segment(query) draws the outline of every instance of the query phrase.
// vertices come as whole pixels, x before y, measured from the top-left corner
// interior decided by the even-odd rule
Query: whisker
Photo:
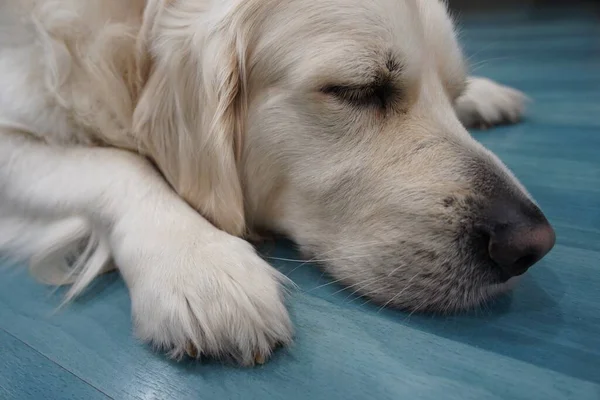
[[[411,285],[413,280],[422,274],[422,271],[419,271],[408,281],[406,286],[394,296],[383,305],[379,308],[378,313],[383,309],[389,304],[409,289],[412,285]]]
[[[358,285],[364,284],[368,282],[369,283],[373,283],[376,281],[386,278],[386,276],[377,276],[375,277],[369,278],[358,282],[351,285],[347,285],[336,291],[332,293],[332,296],[349,289]],[[320,288],[339,282],[346,279],[346,280],[352,278],[352,276],[346,276],[348,277],[341,278],[313,288],[311,291]],[[351,295],[356,292],[353,292]],[[354,275],[355,276],[359,274]]]
[[[344,287],[331,295],[334,295],[350,288],[354,287],[358,285],[363,285],[358,288],[348,295],[345,299],[346,300],[370,284],[374,283],[392,276],[397,270],[404,265],[400,265],[389,273],[389,274],[368,279],[361,281],[351,285]],[[367,293],[372,293],[376,291],[371,291]]]
[[[366,279],[358,282],[354,284],[346,286],[331,294],[335,295],[358,285],[363,285],[369,283],[373,283],[380,280],[384,278],[385,277],[378,276],[380,277],[375,277]],[[354,294],[358,291],[365,287],[367,285],[360,287],[356,290],[349,294],[346,298],[346,299]]]
[[[298,269],[307,264],[314,262],[335,261],[352,259],[368,257],[371,254],[365,254],[363,255],[358,255],[345,257],[325,259],[317,259],[317,257],[314,257],[308,260],[297,260],[287,259],[281,261],[302,262],[299,265],[287,273],[288,276]],[[360,249],[371,246],[375,244],[381,243],[381,241],[374,241],[369,243],[362,243],[359,247],[358,245],[354,247],[342,246],[339,247],[320,254],[322,256],[337,251],[341,249],[350,249],[355,250],[360,248]],[[265,257],[272,260],[277,258],[271,257]]]
[[[363,306],[367,304],[372,302],[370,295],[377,292],[377,290],[371,290],[373,291],[369,291],[358,297],[357,298],[363,298],[366,300],[359,306]],[[352,303],[352,302],[357,299],[355,298],[349,301],[348,304]]]
[[[364,289],[370,284],[378,281],[384,278],[385,277],[378,277],[377,279],[371,280],[365,280],[356,284],[351,286],[353,287],[359,284],[363,284],[360,286],[348,295],[344,300],[347,300],[352,296],[356,294],[363,289]],[[367,292],[367,293],[371,293],[375,291],[369,291],[371,292]],[[362,295],[358,295],[359,298]],[[354,299],[350,301],[351,303]],[[344,289],[340,290],[341,291]]]
[[[291,262],[300,262],[304,263],[319,262],[333,261],[346,260],[362,258],[371,256],[371,254],[365,254],[363,255],[356,255],[343,257],[329,258],[317,259],[315,258],[307,260],[301,260],[291,259],[272,257],[264,257],[271,260]]]
[[[366,248],[374,245],[382,243],[382,241],[374,241],[370,242],[361,243],[353,246],[348,246],[346,245],[337,247],[327,251],[320,254],[320,257],[343,249],[348,250],[354,250]],[[293,262],[317,262],[324,261],[337,260],[337,258],[327,259],[323,259],[319,260],[315,257],[308,259],[297,259],[285,258],[266,256],[263,258],[274,260]]]
[[[346,279],[348,279],[348,277],[343,278],[337,279],[315,287],[305,292],[308,293],[309,293],[315,290],[331,285],[337,283]],[[343,290],[346,288],[342,289]]]
[[[421,311],[421,309],[428,301],[427,297],[423,302],[422,302],[415,308],[410,312],[406,319],[409,319],[412,315],[418,311]]]

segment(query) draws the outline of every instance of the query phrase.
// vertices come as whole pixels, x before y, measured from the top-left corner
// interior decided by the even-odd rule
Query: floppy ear
[[[150,0],[147,6],[138,44],[139,97],[134,114],[133,129],[141,151],[153,160],[167,180],[181,197],[219,228],[234,235],[243,235],[245,228],[243,193],[237,167],[241,149],[242,120],[245,109],[245,89],[238,51],[235,35],[223,25],[209,24],[203,16],[205,10],[199,9],[202,2],[166,2],[162,0]],[[215,27],[210,33],[208,26]]]

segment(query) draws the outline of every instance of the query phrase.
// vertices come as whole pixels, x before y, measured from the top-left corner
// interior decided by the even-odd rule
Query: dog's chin
[[[426,286],[416,280],[407,282],[403,280],[404,286],[396,286],[392,292],[387,283],[379,278],[368,278],[363,282],[349,279],[335,272],[342,268],[329,263],[325,264],[319,263],[322,269],[330,273],[333,280],[347,287],[354,294],[361,296],[379,307],[393,309],[413,314],[420,314],[449,316],[480,309],[488,303],[514,289],[523,276],[516,276],[505,280],[496,272],[489,272],[481,274],[471,272],[472,276],[468,280],[457,278],[451,279],[452,284],[448,285],[448,279],[435,279]],[[326,261],[328,251],[320,252],[305,246],[300,246],[299,250],[303,259]],[[494,270],[485,259],[483,263],[479,260],[466,263],[470,265],[477,264],[477,270],[484,269]],[[387,284],[382,287],[368,285],[360,286],[370,281]],[[423,289],[418,295],[410,293],[410,289],[419,289]],[[465,284],[465,280],[471,283]],[[407,295],[404,299],[402,295]]]
[[[461,314],[466,312],[475,311],[484,308],[491,301],[513,290],[521,280],[522,276],[518,276],[501,283],[491,283],[472,288],[466,292],[456,291],[456,296],[441,297],[437,297],[433,295],[427,299],[421,299],[416,303],[411,302],[405,303],[401,301],[395,302],[383,302],[373,299],[377,303],[384,304],[389,307],[413,314],[418,314],[446,316]]]

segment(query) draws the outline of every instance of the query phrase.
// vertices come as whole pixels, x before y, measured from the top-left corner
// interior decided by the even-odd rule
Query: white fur
[[[213,227],[174,194],[147,163],[135,155],[117,149],[71,148],[53,148],[13,133],[2,133],[0,143],[0,180],[3,184],[3,204],[7,201],[23,210],[36,210],[41,216],[29,222],[16,211],[2,219],[2,229],[3,249],[21,257],[33,257],[37,266],[56,251],[65,250],[87,234],[99,237],[93,248],[84,253],[85,263],[80,265],[70,296],[78,294],[108,263],[108,248],[130,290],[134,318],[139,337],[180,357],[193,346],[208,354],[234,356],[242,363],[252,363],[257,356],[267,357],[275,343],[288,343],[291,338],[291,326],[279,286],[286,280],[262,260],[248,243]],[[70,280],[71,271],[60,274],[61,265],[46,264],[40,271],[45,280],[55,284]],[[67,219],[51,224],[44,224],[43,220],[65,218],[72,213],[87,215],[89,222],[78,219]],[[29,235],[18,239],[22,233]]]
[[[468,88],[464,96],[461,96],[456,103],[456,108],[458,116],[462,123],[468,126],[475,126],[485,128],[504,122],[514,123],[518,121],[524,113],[527,99],[522,92],[506,86],[497,83],[488,79],[479,77],[472,77],[467,82]]]
[[[310,38],[312,29],[321,31],[318,44],[275,33],[256,38],[273,0],[147,0],[4,0],[0,5],[0,252],[30,263],[34,275],[51,284],[73,283],[68,299],[83,291],[94,277],[116,265],[130,290],[136,334],[178,358],[186,353],[231,357],[246,365],[265,359],[276,345],[290,343],[293,331],[283,300],[284,277],[264,262],[241,236],[256,225],[280,229],[302,241],[332,244],[338,232],[347,241],[335,244],[339,248],[362,239],[343,236],[344,226],[336,227],[334,236],[321,229],[316,204],[301,203],[303,184],[318,193],[352,158],[320,157],[293,164],[291,156],[317,154],[324,146],[306,141],[289,151],[268,144],[292,143],[312,128],[292,119],[275,123],[261,133],[270,137],[256,145],[259,135],[247,135],[263,122],[255,116],[263,108],[278,110],[268,99],[280,99],[284,116],[295,117],[288,91],[316,97],[306,89],[317,81],[339,76],[367,78],[369,64],[314,70],[310,51],[331,48],[323,54],[343,60],[354,59],[356,43],[365,42],[365,58],[380,56],[366,50],[368,45],[381,45],[381,36],[403,42],[407,104],[414,104],[411,118],[398,119],[387,125],[418,132],[428,132],[430,119],[453,133],[471,152],[489,160],[459,125],[451,105],[464,85],[464,67],[446,11],[437,1],[388,1],[368,6],[358,1],[346,3],[340,16],[357,27],[339,47],[337,37],[326,35],[332,24],[314,21],[323,16],[319,9],[335,10],[334,0],[280,0],[278,29],[296,28]],[[522,112],[522,95],[486,80],[474,79],[457,104],[458,117],[465,123],[497,123],[504,115],[516,120]],[[302,105],[322,100],[323,108],[345,113],[334,99],[302,97]],[[251,49],[270,61],[261,71],[247,60]],[[287,170],[303,173],[314,167],[308,179],[295,185]],[[365,24],[365,15],[380,17],[387,25],[373,34],[376,24]],[[387,185],[385,176],[394,176],[391,170],[371,181]],[[432,173],[418,179],[430,183],[441,177]],[[378,174],[391,165],[377,158]],[[418,170],[420,163],[411,163],[402,173]],[[418,142],[408,134],[403,139],[411,146]],[[318,61],[324,65],[328,58],[315,51]],[[360,113],[358,126],[370,126]],[[328,221],[345,221],[335,215],[327,215]],[[385,151],[397,144],[375,145]],[[281,50],[279,59],[264,56]],[[281,132],[299,130],[287,139]],[[428,53],[423,51],[422,41],[428,43]],[[407,175],[409,187],[417,181]]]

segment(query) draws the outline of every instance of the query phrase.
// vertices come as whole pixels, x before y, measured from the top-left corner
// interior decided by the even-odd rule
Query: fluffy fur
[[[473,229],[482,203],[500,195],[536,208],[529,196],[500,161],[470,138],[463,125],[491,125],[521,118],[524,95],[483,78],[467,78],[465,64],[444,4],[431,0],[4,0],[0,5],[0,243],[2,253],[30,263],[33,273],[50,284],[73,283],[67,298],[75,297],[96,275],[116,265],[129,287],[137,335],[178,358],[187,353],[233,358],[245,365],[267,358],[276,345],[290,343],[293,331],[281,291],[287,280],[262,260],[242,237],[261,228],[288,234],[307,252],[324,261],[323,267],[335,278],[380,303],[413,310],[452,311],[474,306],[506,288],[486,259],[472,249],[480,246]]]

